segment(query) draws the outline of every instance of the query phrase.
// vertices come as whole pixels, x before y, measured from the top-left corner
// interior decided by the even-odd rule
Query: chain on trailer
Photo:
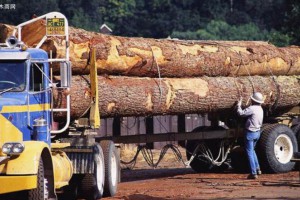
[[[281,95],[280,91],[280,87],[276,79],[275,80],[275,76],[272,71],[269,65],[270,64],[265,64],[265,68],[266,67],[268,71],[270,76],[271,76],[273,81],[276,88],[276,95],[274,103],[269,109],[271,112],[277,108],[277,105]],[[248,79],[252,87],[253,92],[255,92],[255,86],[251,75],[249,71],[248,67],[244,62],[243,58],[240,52],[236,51],[235,52],[237,53],[241,60],[242,65],[240,65],[239,68],[242,66],[245,68],[248,75]],[[236,85],[239,97],[241,97],[241,92],[239,87],[235,79],[235,85]],[[250,99],[248,99],[246,103],[247,106],[248,104]],[[287,73],[288,74],[291,68],[292,67],[290,67]],[[265,59],[268,60],[268,59],[265,55]],[[236,77],[235,73],[233,77]],[[264,96],[264,100],[265,98],[267,96]],[[269,95],[272,96],[272,93]],[[239,71],[239,69],[237,70]]]
[[[207,159],[211,165],[216,166],[220,166],[224,163],[227,158],[230,151],[230,150],[229,146],[225,152],[225,142],[223,141],[221,141],[221,143],[218,155],[217,155],[215,159],[212,153],[209,148],[208,148],[202,143],[199,144],[200,149],[198,157],[199,158],[203,157]]]
[[[193,152],[190,152],[192,156],[191,157],[188,161],[184,161],[183,157],[178,147],[172,144],[168,144],[163,147],[157,160],[158,161],[154,161],[154,158],[152,150],[150,149],[145,145],[139,145],[137,148],[136,154],[134,156],[132,160],[128,161],[121,160],[121,164],[123,169],[132,169],[136,166],[138,155],[141,153],[144,159],[148,165],[149,166],[153,168],[157,168],[160,163],[163,159],[169,149],[172,151],[175,157],[177,162],[181,162],[185,167],[189,167],[191,162],[195,159],[203,160],[204,161],[212,165],[213,166],[221,166],[226,160],[230,151],[230,147],[228,147],[225,152],[225,146],[223,140],[222,142],[217,156],[215,159],[209,148],[208,149],[204,143],[199,143]]]
[[[159,155],[159,157],[156,162],[154,159],[153,151],[150,149],[145,145],[138,145],[136,153],[133,158],[132,160],[128,161],[121,160],[121,164],[123,169],[133,169],[135,166],[137,162],[138,155],[141,153],[144,159],[148,165],[149,166],[153,168],[157,168],[160,163],[163,159],[169,149],[171,149],[171,150],[175,157],[177,161],[177,162],[181,162],[185,167],[189,167],[191,162],[195,159],[203,160],[204,161],[208,163],[212,166],[221,166],[227,159],[231,149],[232,145],[229,145],[226,149],[225,146],[225,141],[222,141],[220,145],[219,151],[217,156],[215,158],[209,148],[203,143],[201,141],[194,150],[193,152],[189,152],[191,155],[190,159],[186,161],[184,161],[183,157],[178,147],[172,144],[168,144],[163,147]]]
[[[138,144],[136,153],[133,158],[133,159],[129,161],[125,161],[121,160],[121,164],[123,169],[133,169],[135,166],[137,162],[138,155],[141,153],[144,159],[148,165],[154,169],[158,167],[159,164],[163,159],[169,149],[172,151],[177,161],[180,162],[186,167],[188,166],[184,161],[183,157],[178,147],[172,144],[166,144],[162,149],[157,160],[158,161],[154,161],[154,155],[152,149],[150,149],[145,145],[139,145]]]

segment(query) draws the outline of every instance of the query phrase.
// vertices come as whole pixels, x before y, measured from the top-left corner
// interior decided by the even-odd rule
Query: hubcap
[[[112,182],[113,186],[116,186],[117,182],[117,177],[118,171],[117,162],[114,152],[111,158],[111,174]]]
[[[293,145],[291,140],[289,136],[285,134],[280,134],[276,139],[274,145],[274,151],[276,159],[281,163],[284,164],[288,163],[291,159],[293,155]]]
[[[97,187],[99,192],[103,191],[104,181],[104,164],[102,159],[100,159],[97,155],[95,160],[96,162],[96,175]]]

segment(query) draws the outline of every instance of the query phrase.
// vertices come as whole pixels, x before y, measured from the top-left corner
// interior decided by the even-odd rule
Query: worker
[[[261,105],[264,101],[263,96],[262,94],[258,92],[254,92],[251,97],[251,105],[243,110],[241,107],[242,103],[242,98],[238,101],[237,106],[237,112],[240,116],[244,117],[248,117],[245,126],[245,133],[244,138],[245,144],[245,148],[247,155],[249,163],[250,169],[250,173],[248,177],[246,178],[251,179],[257,179],[258,177],[261,173],[260,167],[255,150],[255,146],[260,136],[262,123],[263,123],[263,110],[261,106]]]

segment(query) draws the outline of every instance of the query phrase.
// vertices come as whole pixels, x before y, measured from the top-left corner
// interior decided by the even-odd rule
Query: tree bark
[[[96,33],[88,32],[81,29],[70,28],[70,57],[72,64],[73,74],[89,74],[87,64],[90,57],[90,52],[91,48],[96,48],[96,53],[97,65],[99,74],[119,75],[129,76],[150,77],[197,77],[205,75],[208,76],[234,76],[257,75],[300,75],[300,48],[295,46],[279,48],[266,42],[248,41],[181,41],[162,39],[132,38],[112,36]],[[52,39],[51,45],[44,45],[43,49],[51,49],[60,58],[63,51],[58,44],[63,42]]]
[[[258,91],[265,95],[265,103],[263,106],[270,109],[280,110],[293,107],[299,104],[300,100],[300,84],[297,76],[280,76],[275,78],[258,76],[232,78],[234,77],[213,77],[191,78],[164,78],[162,79],[152,78],[112,77],[106,77],[98,76],[99,86],[99,106],[101,117],[130,116],[147,116],[154,115],[199,113],[222,112],[223,114],[232,112],[236,102],[241,96],[245,105],[253,91]],[[82,115],[89,107],[90,103],[89,82],[87,77],[83,76],[73,76],[71,92],[71,102],[72,118],[75,119]],[[55,105],[65,105],[64,101],[56,95]]]
[[[21,38],[24,43],[30,47],[35,47],[39,42],[46,34],[45,20],[38,20],[38,21],[31,23],[33,24],[25,25],[22,29],[22,33]],[[12,35],[15,28],[16,27],[12,25],[4,24],[0,23],[0,42],[3,43],[4,43],[7,38]],[[15,35],[18,36],[18,34]]]
[[[5,43],[7,38],[12,35],[14,26],[9,25],[5,24],[0,24],[0,43]]]
[[[300,75],[300,47],[294,46],[279,48],[266,42],[244,41],[191,41],[143,38],[134,38],[111,36],[69,27],[70,43],[70,59],[72,63],[73,74],[88,74],[88,64],[91,48],[95,48],[97,52],[97,61],[98,73],[103,74],[148,77],[197,77],[205,75],[208,76],[235,76],[256,75]],[[24,27],[22,37],[24,42],[31,46],[35,46],[45,33],[45,24],[42,20],[30,25]],[[49,52],[52,51],[52,56],[59,58],[64,56],[63,46],[66,44],[62,38],[53,38],[43,44],[42,48]],[[7,35],[1,33],[6,31],[0,30],[0,38],[4,38]],[[54,65],[54,73],[60,69]]]

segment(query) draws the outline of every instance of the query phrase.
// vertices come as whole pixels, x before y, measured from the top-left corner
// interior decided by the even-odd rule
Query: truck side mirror
[[[61,87],[63,88],[67,88],[71,87],[71,77],[72,75],[71,66],[70,62],[62,62],[64,63],[60,63],[60,69],[61,83]]]

